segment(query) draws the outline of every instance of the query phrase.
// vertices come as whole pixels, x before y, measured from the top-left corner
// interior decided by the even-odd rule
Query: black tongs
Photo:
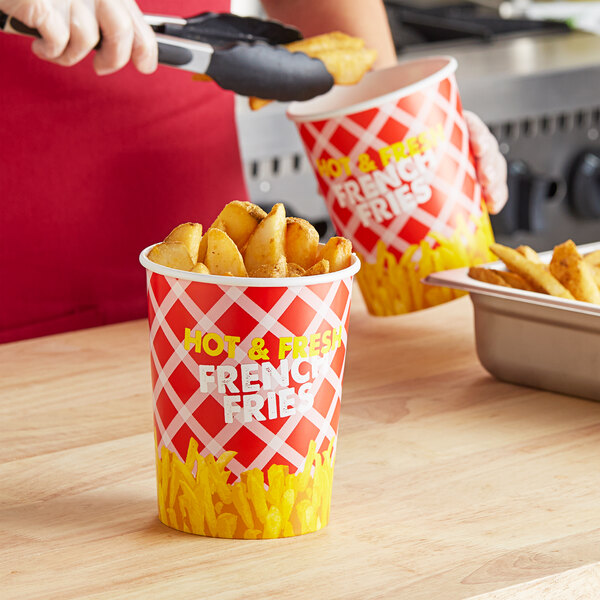
[[[327,92],[334,84],[333,78],[320,60],[312,58],[301,52],[291,52],[281,46],[303,38],[298,30],[274,21],[223,13],[206,12],[190,18],[183,18],[154,15],[143,15],[157,35],[159,63],[192,72],[206,74],[221,87],[242,95],[282,101],[306,100]],[[20,22],[0,12],[0,31],[39,37],[39,33]]]

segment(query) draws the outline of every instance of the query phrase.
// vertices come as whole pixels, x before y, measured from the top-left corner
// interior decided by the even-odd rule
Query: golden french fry
[[[197,262],[204,262],[206,257],[208,239],[206,235],[210,230],[215,229],[219,229],[225,232],[225,227],[218,217],[209,228],[205,234],[201,239],[200,242],[198,251]]]
[[[210,274],[209,270],[204,263],[199,262],[195,264],[191,271],[197,273],[206,274]]]
[[[287,265],[284,257],[282,256],[278,263],[274,265],[268,264],[261,265],[249,272],[249,277],[268,277],[266,278],[284,277],[288,276],[287,271]]]
[[[497,270],[476,266],[471,266],[468,271],[468,276],[482,282],[500,286],[511,287],[500,275]]]
[[[219,228],[224,230],[235,243],[240,250],[242,249],[257,226],[268,214],[258,206],[250,202],[232,201],[225,206],[215,222]]]
[[[206,74],[202,73],[194,73],[192,76],[192,80],[196,81],[200,81],[209,82],[213,81],[212,77]]]
[[[186,271],[190,271],[194,265],[187,248],[184,243],[177,241],[171,242],[162,242],[154,246],[148,254],[148,259],[158,264],[172,268]]]
[[[178,241],[183,243],[188,250],[193,262],[196,262],[200,243],[202,236],[202,224],[188,222],[181,224],[174,228],[164,240],[166,242],[173,242]]]
[[[314,264],[317,256],[319,241],[319,236],[314,226],[304,219],[289,216],[286,220],[286,257],[288,262],[297,264],[305,270]]]
[[[351,85],[357,83],[372,66],[377,56],[376,50],[365,49],[365,42],[361,38],[353,37],[341,32],[332,32],[296,41],[286,45],[287,49],[292,52],[302,52],[311,57],[322,60],[326,67],[333,77],[335,83],[339,85]],[[272,101],[250,97],[249,102],[251,110],[258,110]]]
[[[517,274],[510,271],[504,271],[477,266],[470,267],[468,273],[470,277],[483,282],[512,288],[530,291],[536,291],[524,278]]]
[[[511,287],[516,289],[520,289],[528,291],[539,291],[526,281],[523,277],[516,273],[509,271],[498,271],[498,275]]]
[[[299,265],[297,264],[288,262],[287,265],[287,271],[286,276],[289,277],[294,277],[303,276],[305,273],[305,269]]]
[[[329,261],[325,259],[321,259],[321,260],[311,267],[304,272],[304,276],[309,276],[316,275],[325,274],[330,272],[330,268]]]
[[[207,239],[207,246],[206,257],[204,263],[212,275],[230,275],[242,277],[248,275],[241,255],[238,248],[231,238],[223,231],[217,228],[208,230],[205,236]]]
[[[270,212],[258,225],[251,234],[244,251],[244,261],[247,269],[250,273],[263,265],[278,265],[283,257],[285,263],[285,246],[286,218],[284,205],[280,203],[274,205]]]
[[[326,259],[329,263],[329,269],[331,273],[349,267],[351,262],[352,246],[350,241],[345,238],[337,236],[334,236],[328,240],[326,244],[319,250],[319,258]]]
[[[494,242],[490,247],[493,253],[501,259],[510,270],[520,275],[529,283],[533,286],[551,295],[567,299],[574,299],[573,295],[549,272],[545,265],[530,260],[526,258],[520,253],[513,249]]]
[[[571,239],[555,247],[553,253],[549,268],[551,274],[555,277],[568,289],[575,299],[596,304],[600,304],[600,291],[595,282],[594,277],[589,265],[584,261],[579,253],[575,244]]]
[[[600,266],[600,250],[597,250],[587,254],[582,258],[590,265]]]
[[[333,50],[342,48],[359,49],[363,48],[365,44],[364,40],[360,38],[351,36],[342,32],[335,31],[303,39],[287,44],[286,47],[292,52],[303,52],[310,56],[314,56],[323,51]]]
[[[590,264],[590,269],[596,285],[600,287],[600,266]]]
[[[365,74],[373,65],[377,57],[377,51],[363,48],[359,50],[342,48],[342,49],[329,50],[320,52],[317,57],[324,63],[327,69],[333,77],[336,84],[341,85],[353,85],[359,82]]]
[[[264,99],[256,97],[249,97],[249,105],[250,109],[254,111],[259,110],[272,102],[272,100]]]
[[[521,245],[516,248],[516,251],[523,255],[526,258],[533,262],[542,263],[542,262],[538,254],[534,249],[529,246],[525,245]]]

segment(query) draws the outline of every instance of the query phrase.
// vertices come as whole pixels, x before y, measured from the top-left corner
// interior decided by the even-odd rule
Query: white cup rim
[[[356,274],[360,268],[360,261],[356,254],[352,253],[350,266],[341,270],[329,273],[317,275],[297,277],[268,278],[246,277],[235,277],[196,273],[170,268],[150,261],[147,256],[151,249],[158,244],[153,244],[142,251],[139,256],[140,263],[148,271],[169,277],[189,281],[194,281],[222,286],[239,287],[267,287],[271,288],[290,287],[301,287],[328,283],[344,279]]]
[[[432,63],[432,65],[441,61],[445,61],[445,65],[436,69],[429,75],[411,84],[368,99],[364,101],[347,104],[343,104],[342,97],[347,86],[335,86],[330,92],[307,101],[291,103],[286,112],[288,118],[297,123],[319,121],[364,111],[410,95],[445,79],[454,73],[457,68],[457,60],[451,56],[442,55],[402,61],[396,65],[367,73],[360,82],[351,87],[359,90],[369,87],[375,78],[383,78],[392,71],[405,69],[408,65],[412,65]],[[328,103],[331,98],[340,97],[341,106],[329,109],[319,108]]]

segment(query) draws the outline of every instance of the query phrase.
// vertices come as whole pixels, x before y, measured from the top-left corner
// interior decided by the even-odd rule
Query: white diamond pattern
[[[231,331],[223,332],[216,323],[226,321],[229,309],[236,306],[236,315],[241,308],[246,316],[254,325],[237,345],[235,358],[228,358],[226,354],[219,364],[235,366],[242,363],[254,362],[247,358],[252,339],[270,334],[279,338],[314,333],[326,322],[328,328],[342,327],[342,345],[338,352],[344,352],[347,344],[346,324],[350,306],[352,277],[331,282],[324,300],[309,286],[289,287],[268,311],[246,293],[247,288],[192,282],[148,273],[148,299],[154,315],[151,319],[150,334],[151,359],[158,376],[154,386],[154,408],[158,449],[164,445],[171,451],[178,452],[173,441],[182,427],[186,425],[199,442],[199,449],[203,455],[212,454],[217,457],[226,449],[239,451],[237,457],[227,466],[237,478],[241,472],[250,468],[263,468],[279,454],[297,468],[301,468],[305,458],[290,442],[296,428],[303,419],[308,419],[318,430],[317,447],[336,436],[332,421],[341,397],[341,383],[344,360],[341,368],[333,368],[332,360],[336,353],[331,352],[323,357],[323,366],[312,384],[315,390],[326,380],[335,392],[326,406],[312,407],[306,412],[288,417],[282,427],[275,433],[258,420],[244,423],[238,414],[231,424],[224,423],[217,435],[211,435],[194,415],[210,395],[197,390],[184,402],[177,391],[178,377],[177,369],[183,365],[198,380],[198,364],[192,354],[193,350],[185,350],[181,332],[174,332],[169,319],[175,315],[180,323],[183,316],[191,329],[222,334],[235,332],[235,323],[231,323]],[[305,332],[293,331],[282,323],[282,317],[291,305],[300,301],[310,309],[312,318]],[[245,460],[243,449],[227,447],[231,440],[243,428],[252,433],[261,449],[252,461]],[[205,313],[193,299],[193,286],[209,285],[220,290],[220,297]],[[165,395],[175,410],[175,415],[168,424],[156,405],[161,394],[164,402]],[[347,300],[341,315],[332,310],[332,302],[341,288],[345,288]],[[169,288],[161,302],[157,300],[154,285],[160,277]],[[157,344],[165,344],[169,346],[157,352]],[[162,365],[159,356],[169,356]]]
[[[314,142],[310,144],[305,141],[306,150],[314,166],[323,155],[338,159],[345,155],[349,156],[352,164],[356,164],[359,155],[365,153],[369,148],[377,150],[388,145],[380,136],[391,120],[407,128],[406,138],[416,135],[426,129],[430,113],[435,109],[446,115],[444,126],[445,138],[435,150],[438,156],[454,161],[457,167],[452,180],[447,180],[436,171],[430,181],[431,187],[441,193],[445,198],[443,206],[438,216],[427,211],[427,203],[418,206],[411,212],[398,215],[389,222],[381,223],[372,222],[368,224],[369,236],[365,235],[365,227],[355,211],[345,223],[336,210],[337,202],[335,195],[325,178],[321,178],[321,187],[333,224],[339,233],[352,240],[355,249],[369,261],[375,261],[376,248],[372,243],[373,235],[384,242],[387,248],[401,255],[411,244],[400,235],[410,218],[416,220],[427,229],[449,237],[454,232],[453,218],[459,207],[468,214],[478,217],[481,213],[479,184],[475,183],[473,197],[469,197],[462,191],[467,175],[476,182],[475,170],[470,156],[467,128],[460,109],[460,101],[454,77],[450,77],[450,96],[448,100],[439,92],[438,86],[432,86],[421,91],[420,97],[425,98],[414,114],[407,108],[415,108],[406,102],[406,98],[379,107],[379,112],[365,128],[350,116],[331,117],[321,129],[308,121],[299,124],[300,130],[305,129]],[[342,152],[330,141],[341,128],[357,140],[351,150]],[[456,147],[451,140],[455,125],[462,132],[462,141],[460,147]],[[335,183],[341,183],[350,176],[344,175],[336,178]]]

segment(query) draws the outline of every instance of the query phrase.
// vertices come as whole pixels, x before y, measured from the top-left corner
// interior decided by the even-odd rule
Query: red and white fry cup
[[[148,261],[149,247],[140,254],[140,263],[146,268],[154,410],[159,517],[164,524],[179,530],[214,537],[257,539],[293,536],[318,530],[328,523],[353,277],[361,265],[355,254],[349,267],[340,271],[318,276],[275,279],[205,275],[171,269]]]
[[[369,73],[355,86],[336,86],[328,93],[309,101],[292,103],[286,113],[296,124],[333,223],[338,233],[351,240],[363,264],[357,278],[370,313],[380,315],[400,314],[441,303],[454,297],[452,290],[421,285],[421,279],[433,271],[475,264],[492,259],[488,249],[493,235],[478,181],[455,77],[456,59],[449,57],[434,57],[404,62],[390,68]]]

